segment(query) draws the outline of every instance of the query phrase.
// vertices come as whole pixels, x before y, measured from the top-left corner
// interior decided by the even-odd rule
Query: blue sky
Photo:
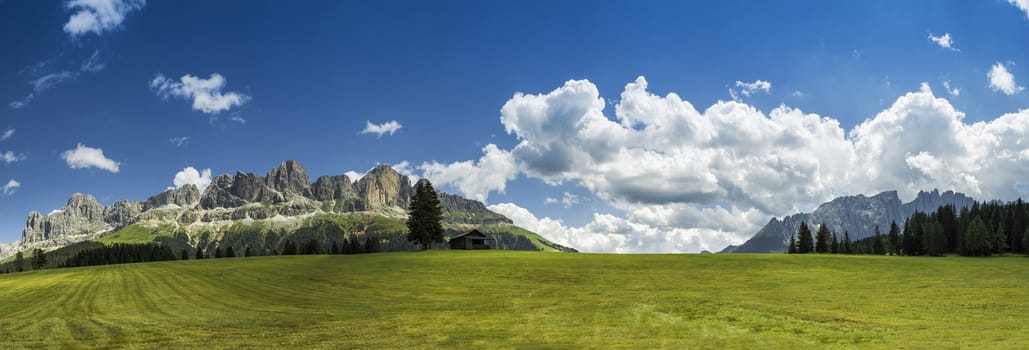
[[[115,5],[114,16],[78,1],[0,1],[0,133],[15,130],[0,143],[0,153],[12,152],[0,167],[0,184],[16,181],[0,198],[0,242],[17,240],[28,212],[59,209],[73,192],[90,193],[106,205],[121,199],[142,200],[167,188],[183,168],[210,169],[214,175],[241,170],[262,174],[285,159],[297,159],[314,176],[364,171],[378,163],[408,164],[407,173],[432,178],[442,189],[481,199],[519,222],[556,240],[592,251],[698,251],[741,242],[771,217],[809,209],[832,196],[899,189],[904,197],[929,187],[961,190],[979,197],[1013,199],[1029,172],[1017,161],[1026,135],[1021,114],[985,132],[973,126],[1029,107],[1029,93],[1020,90],[1029,75],[1029,3],[1008,1],[718,2],[668,2],[526,1],[522,2],[154,1],[96,1]],[[661,100],[674,93],[714,123],[684,128],[718,136],[647,134],[644,130],[690,125],[682,120],[623,116],[616,112],[627,86],[645,76],[646,92]],[[606,138],[568,137],[589,130],[580,123],[557,123],[568,100],[543,97],[570,84],[588,97],[595,91],[604,108],[589,108],[621,128]],[[798,152],[774,152],[786,131],[748,139],[751,131],[798,120],[771,116],[780,105],[815,116]],[[116,173],[95,164],[95,153],[81,153],[81,168],[62,154],[81,145],[118,164]],[[214,73],[225,80],[216,90],[192,90],[179,85],[187,74],[207,84]],[[391,122],[403,125],[391,134],[360,133],[369,123]],[[999,141],[988,145],[968,144],[963,138],[989,134]],[[551,106],[539,116],[513,111],[532,104]],[[720,102],[733,111],[717,117],[704,111]],[[954,144],[934,142],[936,131],[956,134]],[[83,11],[99,20],[91,24],[71,21]],[[215,99],[193,108],[198,91]],[[790,179],[791,187],[755,179]],[[749,118],[743,106],[755,109],[764,120]],[[513,97],[518,92],[542,98],[537,102]],[[679,111],[648,108],[651,117]],[[664,139],[668,142],[644,143],[631,138]],[[857,170],[873,166],[883,171],[871,174]],[[1015,154],[1013,161],[983,163]],[[873,151],[882,162],[861,158]],[[946,145],[964,150],[947,155]],[[655,163],[624,163],[649,158]],[[627,157],[602,157],[602,151]]]

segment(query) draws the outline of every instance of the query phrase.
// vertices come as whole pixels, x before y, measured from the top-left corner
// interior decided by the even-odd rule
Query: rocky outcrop
[[[248,203],[279,203],[285,200],[283,195],[266,184],[264,179],[252,173],[237,172],[233,177],[226,174],[216,176],[201,197],[200,204],[202,209],[227,208],[233,208],[242,206]]]
[[[139,220],[141,213],[145,210],[144,205],[138,201],[129,201],[123,200],[114,203],[105,209],[104,214],[104,221],[116,228],[120,228],[126,226]],[[199,192],[197,192],[196,200],[199,200]]]
[[[346,175],[321,176],[312,185],[307,171],[296,162],[290,160],[269,171],[264,178],[248,172],[237,172],[233,175],[225,174],[215,177],[203,193],[192,184],[168,190],[148,198],[145,202],[133,201],[118,201],[107,207],[100,205],[94,197],[80,194],[71,196],[64,208],[46,215],[33,211],[27,217],[21,240],[0,251],[0,260],[18,251],[40,247],[47,248],[64,246],[86,240],[98,238],[107,232],[139,222],[181,225],[204,224],[217,221],[274,219],[278,217],[296,217],[319,212],[340,212],[371,211],[395,219],[404,217],[414,191],[409,178],[386,165],[378,165],[354,184]],[[488,224],[511,224],[511,220],[489,210],[483,203],[437,191],[445,223],[453,224],[483,225]]]
[[[27,243],[39,241],[47,239],[46,234],[46,217],[36,211],[31,211],[28,216],[23,230],[22,241]]]
[[[233,179],[233,182],[230,193],[248,203],[279,203],[286,200],[283,195],[266,184],[263,178],[257,176],[256,174],[250,173],[237,172]]]
[[[201,201],[201,195],[197,187],[192,184],[187,184],[181,187],[165,191],[157,195],[150,197],[146,202],[144,206],[145,210],[149,210],[165,206],[172,205],[183,207],[192,207]]]
[[[106,230],[111,226],[105,220],[105,207],[99,204],[93,196],[76,193],[71,196],[63,209],[54,212],[44,217],[39,212],[31,212],[26,222],[26,226],[23,230],[22,240],[23,244],[45,241],[54,239],[63,236],[73,236],[86,235]]]
[[[231,193],[231,189],[233,184],[233,177],[227,174],[222,174],[214,178],[203,194],[200,203],[202,209],[212,209],[220,207],[225,208],[231,208],[243,205],[245,202]]]
[[[731,250],[731,252],[751,252],[756,253],[783,252],[788,246],[789,238],[798,231],[801,222],[806,222],[810,225],[824,224],[831,230],[842,236],[847,231],[852,241],[873,235],[877,225],[884,233],[894,221],[901,226],[914,212],[931,212],[945,205],[952,205],[959,209],[971,206],[974,200],[960,193],[949,191],[942,193],[934,189],[930,192],[921,191],[912,202],[902,203],[896,191],[886,191],[871,197],[861,195],[840,197],[821,205],[811,213],[799,213],[779,219],[773,218],[745,243]]]
[[[269,171],[264,179],[266,184],[271,188],[285,195],[294,194],[304,197],[312,197],[311,185],[310,178],[306,170],[294,160],[288,160],[280,164],[280,166]]]
[[[374,168],[357,181],[355,185],[359,198],[370,208],[377,207],[393,207],[408,208],[410,199],[413,194],[413,189],[408,177],[400,174],[390,167],[386,165],[379,165]]]
[[[317,179],[311,188],[312,192],[312,198],[318,201],[339,200],[343,200],[358,197],[351,180],[345,175],[337,175],[335,176],[322,176]]]

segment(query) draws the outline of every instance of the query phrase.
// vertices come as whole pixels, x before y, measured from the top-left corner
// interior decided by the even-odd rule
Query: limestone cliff
[[[234,175],[224,174],[215,177],[202,194],[192,183],[164,191],[143,201],[118,201],[107,207],[99,204],[93,196],[74,194],[63,208],[46,215],[33,211],[27,217],[21,240],[8,245],[0,246],[0,259],[19,251],[38,247],[55,248],[86,240],[95,239],[115,230],[139,222],[151,225],[170,225],[174,227],[190,227],[196,225],[228,225],[239,220],[259,220],[299,218],[322,212],[344,212],[369,211],[398,220],[404,219],[414,190],[409,178],[386,165],[378,165],[355,182],[345,175],[321,176],[312,184],[307,171],[297,161],[287,160],[261,177],[253,173],[238,171]],[[438,191],[444,222],[457,225],[512,225],[511,220],[487,209],[483,203]]]

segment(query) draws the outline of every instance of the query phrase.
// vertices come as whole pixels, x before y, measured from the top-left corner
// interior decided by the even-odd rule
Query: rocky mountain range
[[[773,218],[747,241],[739,246],[728,246],[720,252],[755,253],[781,253],[787,249],[790,237],[798,231],[801,221],[816,226],[824,223],[831,230],[842,236],[844,232],[849,232],[850,239],[855,240],[872,236],[877,225],[885,235],[893,221],[902,226],[911,215],[917,212],[931,212],[945,205],[952,205],[959,209],[972,206],[974,200],[961,193],[951,191],[941,192],[935,190],[919,192],[915,199],[907,203],[902,203],[896,191],[886,191],[870,197],[862,195],[839,197],[823,204],[811,213],[799,213],[781,218]]]
[[[272,221],[278,223],[301,220],[316,214],[335,213],[371,213],[397,221],[406,219],[406,209],[414,192],[410,179],[386,165],[378,165],[355,182],[345,175],[321,176],[312,183],[306,170],[295,161],[289,160],[272,169],[263,177],[247,172],[238,171],[234,175],[224,174],[215,177],[203,192],[191,184],[168,190],[142,201],[119,201],[104,207],[92,195],[74,194],[63,208],[46,215],[33,211],[27,217],[21,240],[0,247],[0,260],[17,252],[36,248],[55,249],[79,242],[97,239],[130,225],[138,224],[150,227],[171,226],[187,235],[193,232],[227,227],[237,222]],[[458,196],[439,192],[445,225],[502,225],[514,227],[511,220],[487,209],[483,203]]]

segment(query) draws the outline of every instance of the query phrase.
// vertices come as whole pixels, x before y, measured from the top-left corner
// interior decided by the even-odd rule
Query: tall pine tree
[[[837,235],[834,231],[832,235],[831,248],[831,253],[834,254],[839,254],[840,252],[840,244]]]
[[[853,254],[853,249],[849,235],[849,231],[845,230],[843,240],[841,243],[841,249],[840,249],[842,254]]]
[[[407,235],[408,240],[421,246],[423,250],[428,250],[432,244],[444,241],[443,229],[441,223],[441,213],[440,202],[436,192],[429,181],[422,179],[416,186],[414,195],[411,200],[409,210],[409,217],[407,222],[407,226],[409,231]]]
[[[902,243],[900,235],[900,229],[894,220],[890,226],[890,230],[888,234],[888,238],[889,246],[888,250],[890,255],[899,255],[900,253]]]
[[[814,244],[810,229],[806,223],[807,222],[801,222],[798,232],[798,253],[805,254],[813,252],[814,248]]]
[[[829,245],[830,239],[830,231],[824,223],[819,225],[819,227],[816,233],[815,242],[815,253],[829,253],[830,251]]]
[[[787,252],[789,254],[796,254],[798,253],[798,249],[796,239],[796,234],[792,235],[791,236]]]
[[[883,239],[880,231],[878,226],[879,225],[875,226],[873,242],[873,254],[880,255],[885,254],[885,249]]]

